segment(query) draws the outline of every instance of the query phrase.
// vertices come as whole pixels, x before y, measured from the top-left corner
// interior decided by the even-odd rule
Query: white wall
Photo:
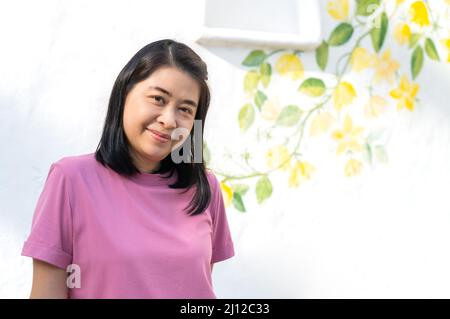
[[[448,104],[450,81],[449,64],[428,64],[419,78],[421,103],[414,113],[395,113],[386,122],[393,130],[388,144],[389,164],[366,170],[364,174],[353,179],[342,178],[340,162],[327,159],[327,153],[317,147],[317,141],[306,144],[322,167],[313,180],[300,189],[288,189],[284,178],[274,177],[276,191],[268,202],[260,206],[250,199],[246,202],[248,213],[242,214],[230,208],[229,217],[237,256],[215,266],[213,276],[218,298],[330,298],[450,297],[450,256],[447,252],[450,241],[450,204],[446,198],[450,183],[450,111]],[[132,55],[145,44],[164,37],[174,38],[183,41],[193,27],[197,26],[202,3],[194,1],[31,1],[19,0],[2,5],[0,12],[0,36],[2,43],[0,54],[0,142],[0,298],[27,298],[31,283],[31,259],[19,255],[28,233],[35,204],[43,185],[50,163],[64,156],[92,152],[98,143],[110,92],[115,77]],[[207,48],[186,42],[204,58],[209,67],[212,102],[205,135],[213,154],[213,167],[226,170],[229,165],[221,160],[221,152],[226,149],[235,154],[250,141],[240,135],[236,119],[243,100],[242,80],[245,70],[239,66],[249,50],[225,48]],[[315,64],[313,52],[302,56],[306,70]],[[329,32],[331,23],[324,27]]]

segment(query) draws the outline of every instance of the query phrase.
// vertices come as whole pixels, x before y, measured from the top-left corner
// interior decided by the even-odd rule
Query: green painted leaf
[[[357,7],[356,11],[357,15],[364,16],[369,16],[378,8],[380,4],[380,0],[357,0]]]
[[[254,98],[255,105],[257,106],[259,111],[261,111],[261,107],[267,99],[267,97],[262,91],[258,90]]]
[[[386,152],[384,146],[380,145],[378,145],[374,147],[374,152],[377,159],[382,163],[387,163],[388,161],[387,153]]]
[[[277,119],[276,123],[279,125],[288,127],[297,124],[303,112],[298,106],[294,105],[288,105],[283,108],[280,113]]]
[[[260,78],[262,83],[265,88],[267,88],[270,82],[271,78],[272,71],[271,64],[267,63],[262,63],[260,66]]]
[[[372,153],[370,145],[367,143],[365,143],[364,146],[363,152],[363,156],[364,160],[370,164],[372,164]]]
[[[325,70],[328,60],[328,55],[329,49],[328,45],[326,41],[322,41],[321,45],[316,49],[315,53],[316,61],[321,70]]]
[[[255,192],[256,190],[256,197],[258,204],[260,204],[265,200],[271,196],[273,188],[272,189],[272,184],[269,178],[265,175],[264,175],[258,181],[257,180]]]
[[[238,193],[242,196],[243,196],[248,192],[249,188],[249,186],[245,184],[233,184],[231,187],[234,192]]]
[[[383,45],[386,35],[388,27],[388,18],[385,12],[384,12],[376,19],[378,20],[374,22],[375,26],[371,29],[370,34],[372,42],[373,47],[376,52],[379,52]]]
[[[382,129],[373,130],[375,131],[370,132],[367,138],[368,142],[371,143],[375,142],[376,141],[382,137],[386,130],[385,128],[380,128]]]
[[[439,61],[440,59],[434,43],[432,39],[428,38],[425,41],[425,52],[427,53],[428,57],[434,60]]]
[[[251,103],[247,103],[240,109],[238,120],[239,118],[239,124],[240,128],[242,131],[246,131],[253,123],[255,118],[255,112],[253,107]]]
[[[203,158],[206,166],[208,166],[210,162],[211,158],[210,151],[205,141],[203,144]]]
[[[260,78],[260,76],[258,72],[254,70],[252,70],[247,72],[244,78],[244,90],[248,93],[252,93],[257,88]]]
[[[421,70],[423,65],[423,50],[421,46],[417,46],[415,50],[413,52],[411,59],[411,68],[412,78],[414,79],[417,77]]]
[[[264,51],[262,50],[252,50],[247,56],[242,63],[244,66],[248,66],[250,67],[254,66],[258,66],[263,62],[266,57],[266,55]]]
[[[313,97],[317,97],[322,95],[325,91],[325,86],[324,82],[320,79],[316,78],[308,78],[300,85],[298,89],[300,92]]]
[[[245,206],[242,198],[240,194],[235,192],[233,194],[232,201],[233,205],[238,211],[242,212],[246,212]]]
[[[417,33],[412,33],[409,40],[409,48],[412,48],[417,44],[421,37],[421,34]]]
[[[344,44],[349,41],[352,35],[354,30],[352,25],[348,23],[344,22],[338,25],[331,33],[329,38],[328,43],[331,46],[339,46]]]

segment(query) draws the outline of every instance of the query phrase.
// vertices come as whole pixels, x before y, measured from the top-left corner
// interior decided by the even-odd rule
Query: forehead
[[[175,98],[184,99],[190,99],[196,101],[198,101],[200,93],[200,87],[196,80],[192,78],[189,74],[178,69],[174,67],[161,67],[156,70],[146,79],[140,83],[143,87],[144,90],[148,91],[155,90],[150,87],[158,87],[162,88],[172,94]]]

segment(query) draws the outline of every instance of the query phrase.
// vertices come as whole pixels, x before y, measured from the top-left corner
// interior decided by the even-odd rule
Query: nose
[[[162,111],[158,118],[158,122],[164,127],[167,129],[172,129],[177,127],[175,109],[176,108],[169,105],[167,105]]]

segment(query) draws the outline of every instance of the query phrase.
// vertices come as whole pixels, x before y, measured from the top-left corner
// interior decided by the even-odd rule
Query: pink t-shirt
[[[69,288],[69,298],[186,298],[215,299],[211,275],[211,264],[233,257],[234,249],[220,187],[217,179],[211,171],[207,171],[212,194],[211,202],[206,212],[191,217],[183,210],[189,203],[194,193],[194,188],[183,194],[180,189],[172,189],[167,186],[176,180],[176,173],[168,180],[157,174],[145,173],[131,177],[124,177],[98,163],[92,153],[77,156],[65,157],[51,165],[43,190],[38,200],[32,221],[31,231],[22,249],[22,255],[45,261],[63,269],[72,263],[79,266],[79,281],[81,288]],[[73,276],[73,285],[78,280]]]

